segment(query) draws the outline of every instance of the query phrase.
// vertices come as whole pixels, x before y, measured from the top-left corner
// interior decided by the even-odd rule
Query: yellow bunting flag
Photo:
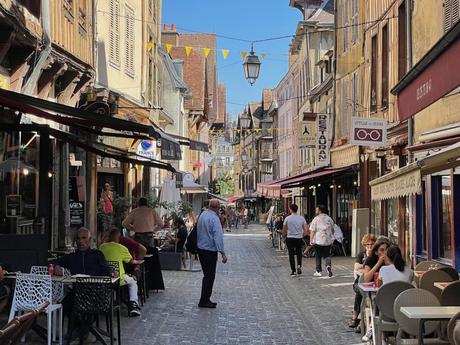
[[[225,49],[222,49],[222,54],[224,59],[225,59],[227,58],[229,54],[229,50]]]
[[[189,56],[192,50],[192,47],[190,46],[185,46],[185,52],[187,57]]]
[[[166,50],[168,54],[170,53],[173,47],[173,45],[171,44],[166,44]]]
[[[276,131],[279,133],[281,130],[281,128],[276,128]]]
[[[209,132],[212,136],[214,134],[214,130],[209,130]]]
[[[267,128],[267,133],[270,134],[272,133],[272,128]]]
[[[228,129],[227,131],[230,135],[232,133],[232,129]]]
[[[265,59],[267,54],[265,53],[261,53],[262,60],[263,59]]]
[[[219,135],[221,135],[223,132],[223,130],[221,129],[218,130]]]
[[[203,48],[204,54],[206,59],[208,57],[211,50],[210,48]]]
[[[151,41],[148,41],[147,44],[147,50],[150,51],[153,49],[154,45],[155,44]]]
[[[257,134],[259,134],[260,130],[260,128],[255,128],[256,135]]]
[[[247,55],[247,52],[246,51],[242,51],[241,54],[242,58],[245,59]]]
[[[242,129],[238,129],[236,130],[237,134],[240,134],[241,130]]]

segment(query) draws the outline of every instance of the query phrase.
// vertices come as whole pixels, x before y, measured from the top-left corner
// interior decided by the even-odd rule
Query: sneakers
[[[355,328],[360,324],[360,320],[358,319],[351,319],[348,324],[349,327],[351,328]]]
[[[365,342],[369,342],[372,338],[372,328],[369,327],[369,328],[366,333],[362,338],[362,341]]]
[[[327,266],[326,268],[328,272],[328,276],[330,277],[334,276],[333,275],[332,271],[331,266]]]
[[[292,271],[290,275],[292,277],[296,276],[296,272],[294,271]]]
[[[140,308],[137,302],[133,301],[130,301],[128,307],[128,313],[130,317],[134,317],[139,316],[141,315],[140,310]]]
[[[297,274],[300,275],[302,274],[302,271],[300,266],[298,266],[297,269]]]
[[[315,277],[321,277],[322,275],[322,273],[317,271],[312,275]]]

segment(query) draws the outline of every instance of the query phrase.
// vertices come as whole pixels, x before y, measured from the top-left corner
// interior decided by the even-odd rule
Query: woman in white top
[[[407,267],[402,255],[400,248],[395,245],[391,245],[387,250],[385,261],[386,265],[381,267],[379,273],[379,285],[387,284],[387,283],[395,281],[403,281],[411,283],[413,279],[413,270]]]

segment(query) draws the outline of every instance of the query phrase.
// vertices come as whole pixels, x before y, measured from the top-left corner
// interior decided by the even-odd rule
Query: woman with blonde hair
[[[353,285],[353,289],[355,292],[354,307],[352,319],[350,320],[349,325],[350,328],[356,328],[359,324],[359,319],[360,309],[362,301],[362,296],[359,290],[358,285],[359,278],[364,271],[364,264],[367,258],[371,255],[373,247],[376,241],[376,236],[372,234],[365,234],[361,240],[361,244],[365,249],[359,253],[355,261],[354,268],[354,272],[355,280]]]

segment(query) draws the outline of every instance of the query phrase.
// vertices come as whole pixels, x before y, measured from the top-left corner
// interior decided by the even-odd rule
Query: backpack
[[[192,254],[197,254],[198,252],[197,239],[197,229],[199,217],[198,218],[192,229],[188,235],[185,243],[185,247],[188,252]]]

